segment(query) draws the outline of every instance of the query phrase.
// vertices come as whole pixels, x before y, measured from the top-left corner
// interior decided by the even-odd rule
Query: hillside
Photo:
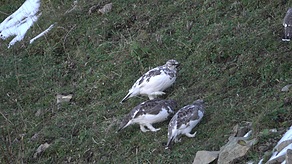
[[[287,128],[292,125],[292,91],[280,92],[283,87],[292,83],[292,43],[281,41],[284,33],[282,21],[288,8],[292,6],[292,1],[227,1],[221,2],[213,0],[177,1],[137,1],[129,0],[99,1],[95,0],[79,1],[47,1],[41,0],[40,10],[42,14],[23,39],[8,49],[9,39],[0,41],[0,127],[1,163],[192,163],[197,150],[219,150],[227,141],[233,127],[246,121],[253,124],[253,137],[258,138],[258,142],[241,162],[259,161],[266,152],[270,151]],[[119,103],[136,80],[151,68],[162,65],[169,59],[175,59],[181,64],[175,84],[167,90],[163,98],[176,100],[180,108],[201,97],[206,103],[206,113],[202,121],[193,131],[198,131],[195,138],[182,137],[182,142],[175,144],[172,150],[165,150],[164,146],[167,141],[167,122],[153,125],[162,129],[157,132],[141,132],[138,125],[128,127],[119,133],[115,133],[123,116],[148,97],[135,97],[122,104]],[[0,22],[18,9],[24,1],[16,0],[12,2],[5,0],[0,4]],[[97,10],[109,2],[113,4],[111,12],[101,14],[96,11],[89,12],[90,8],[96,5]],[[29,40],[54,23],[54,27],[49,33],[30,44]],[[73,94],[72,101],[56,104],[56,98],[58,94]],[[49,143],[49,148],[34,157],[35,152],[40,145]],[[265,133],[270,129],[277,129],[277,133]],[[258,149],[264,145],[269,145],[266,150]]]

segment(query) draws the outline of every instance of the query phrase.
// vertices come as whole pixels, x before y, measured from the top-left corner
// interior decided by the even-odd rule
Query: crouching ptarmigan
[[[162,95],[166,93],[162,92],[169,87],[175,82],[176,78],[177,68],[179,64],[177,61],[172,59],[172,60],[167,61],[165,65],[161,66],[159,66],[150,70],[142,76],[137,80],[129,91],[127,95],[125,96],[121,102],[121,103],[132,97],[139,95],[146,95],[148,96],[150,100],[155,98],[159,95]]]
[[[185,106],[178,111],[173,117],[169,123],[168,128],[168,141],[166,147],[167,150],[171,145],[173,141],[178,142],[179,137],[184,134],[185,135],[189,137],[195,137],[196,133],[195,131],[193,134],[190,133],[195,126],[200,122],[204,114],[204,101],[200,99],[196,100],[193,104]]]
[[[156,123],[164,121],[174,114],[174,110],[176,107],[176,101],[172,100],[152,99],[154,100],[150,100],[143,102],[137,106],[128,114],[124,117],[121,123],[118,131],[119,131],[130,125],[135,123],[140,124],[140,128],[142,132],[144,132],[149,131],[144,127],[146,126],[149,130],[154,132],[160,130],[160,128],[156,129],[151,124]]]
[[[292,8],[289,8],[284,18],[283,23],[285,34],[284,33],[284,38],[281,40],[286,41],[290,41],[290,40],[292,37]]]

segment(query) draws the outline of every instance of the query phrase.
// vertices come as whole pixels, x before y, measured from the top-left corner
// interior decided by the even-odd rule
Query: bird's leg
[[[186,133],[185,135],[189,137],[195,137],[195,136],[197,132],[192,133],[194,134]]]
[[[154,128],[151,124],[146,124],[147,127],[150,131],[155,132],[159,130],[161,129],[159,127],[158,129]]]
[[[150,100],[155,99],[157,96],[165,94],[165,92],[159,91],[155,92],[153,92],[150,94],[148,96]]]
[[[155,91],[157,92],[152,92],[151,95],[157,95],[155,96],[159,95],[162,95],[166,93],[161,91]]]
[[[174,140],[175,143],[180,142],[181,142],[181,137],[179,137],[177,136]]]
[[[140,130],[143,132],[145,132],[150,131],[148,130],[143,126],[145,125],[140,125]]]
[[[154,95],[148,95],[149,100],[152,100],[156,98],[156,96]]]

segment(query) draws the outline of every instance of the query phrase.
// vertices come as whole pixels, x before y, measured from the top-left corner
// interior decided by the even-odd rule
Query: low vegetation
[[[216,1],[212,0],[178,1],[154,1],[130,0],[99,1],[95,0],[77,1],[75,8],[72,1],[42,0],[41,9],[42,15],[36,23],[28,32],[24,40],[7,49],[9,40],[0,41],[0,131],[0,154],[1,163],[179,163],[192,163],[197,150],[219,150],[227,141],[233,127],[245,121],[253,122],[253,136],[258,138],[259,142],[243,160],[243,163],[247,161],[259,161],[266,151],[272,151],[272,146],[264,151],[258,147],[270,143],[275,144],[285,130],[292,125],[291,91],[281,93],[281,88],[292,83],[292,69],[291,42],[281,42],[283,34],[282,20],[288,8],[292,5],[291,1]],[[206,100],[206,114],[202,121],[195,129],[197,133],[195,138],[183,137],[181,143],[175,144],[172,150],[165,150],[164,146],[167,140],[167,121],[153,126],[162,128],[156,133],[147,132],[143,134],[136,125],[128,127],[119,133],[115,133],[121,118],[135,106],[148,98],[144,97],[132,98],[123,104],[119,104],[137,78],[149,69],[165,63],[169,59],[175,59],[181,63],[176,83],[166,91],[165,99],[176,99],[180,108],[199,98]],[[17,9],[24,2],[19,0],[11,1],[3,0],[0,6],[0,20],[3,20]],[[94,4],[99,8],[110,2],[114,5],[109,13],[102,15],[97,12],[87,13]],[[55,26],[49,33],[32,44],[28,44],[30,39],[49,27],[54,22]],[[56,104],[56,94],[70,94],[74,95],[70,102]],[[46,150],[35,156],[37,148],[46,142],[50,145]],[[269,133],[268,129],[277,128],[278,133]]]

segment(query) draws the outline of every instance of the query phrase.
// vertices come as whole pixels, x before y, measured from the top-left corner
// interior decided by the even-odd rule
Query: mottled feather
[[[152,99],[154,100],[150,100],[143,102],[132,109],[131,112],[126,115],[121,122],[119,129],[120,130],[130,125],[136,123],[141,125],[139,126],[146,126],[146,124],[151,124],[161,122],[167,119],[174,114],[174,110],[176,107],[176,101],[172,100]],[[166,111],[163,114],[162,111]]]
[[[169,147],[174,140],[178,140],[179,136],[184,134],[190,137],[195,137],[195,132],[194,134],[190,134],[191,130],[199,123],[202,118],[204,113],[205,113],[204,106],[204,101],[199,99],[200,100],[196,100],[193,104],[185,106],[178,111],[173,117],[169,123],[168,130],[168,141],[166,147],[167,148]]]
[[[140,77],[133,85],[126,96],[122,99],[121,103],[132,97],[140,95],[144,95],[148,96],[150,100],[155,98],[159,95],[161,95],[165,93],[163,91],[169,87],[175,82],[176,78],[177,68],[179,64],[177,61],[172,59],[172,60],[167,61],[165,65],[161,66],[159,66],[150,70]]]

